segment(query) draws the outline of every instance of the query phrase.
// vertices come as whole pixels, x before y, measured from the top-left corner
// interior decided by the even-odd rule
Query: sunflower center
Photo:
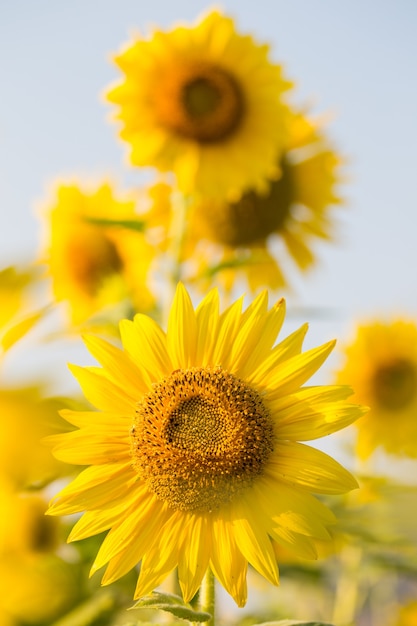
[[[230,502],[235,495],[250,485],[255,478],[260,475],[273,448],[273,426],[269,413],[258,393],[241,380],[219,367],[213,368],[205,367],[176,371],[155,385],[152,391],[139,403],[131,433],[131,451],[134,467],[153,493],[173,509],[208,512]]]
[[[242,120],[245,106],[243,94],[239,85],[233,75],[219,67],[202,64],[197,64],[189,67],[172,70],[166,74],[164,78],[160,80],[156,89],[153,103],[156,117],[161,125],[173,131],[182,137],[202,143],[215,143],[229,138],[238,128]]]
[[[226,204],[216,203],[205,204],[201,206],[199,216],[209,239],[219,244],[232,247],[247,246],[264,240],[271,234],[280,230],[289,216],[293,195],[293,184],[290,166],[285,161],[281,164],[282,174],[281,179],[271,182],[269,190],[264,196],[253,191],[247,192],[236,202]]]
[[[80,232],[77,238],[71,241],[68,251],[69,262],[75,281],[82,286],[84,290],[92,296],[94,296],[102,286],[104,280],[109,276],[118,272],[122,269],[122,261],[115,245],[112,241],[105,237],[97,235],[93,237],[89,233],[83,241],[82,232]]]
[[[374,378],[374,394],[379,407],[389,410],[396,410],[403,409],[415,399],[417,394],[417,373],[415,365],[404,359],[399,359],[391,363],[380,367],[377,371]]]

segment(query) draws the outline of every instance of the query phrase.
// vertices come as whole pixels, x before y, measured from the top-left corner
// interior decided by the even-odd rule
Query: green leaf
[[[145,222],[140,220],[131,220],[127,219],[123,220],[100,218],[87,217],[85,220],[87,222],[94,225],[106,227],[120,227],[125,229],[132,230],[138,232],[143,232],[145,226]]]
[[[154,592],[151,596],[146,596],[140,599],[130,610],[139,609],[151,609],[162,610],[170,613],[176,617],[191,622],[206,622],[211,619],[211,615],[209,613],[194,610],[189,604],[184,603],[183,599],[179,596],[172,594]]]

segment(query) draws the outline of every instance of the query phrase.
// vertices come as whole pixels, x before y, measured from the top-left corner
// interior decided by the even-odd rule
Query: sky
[[[294,102],[309,106],[312,113],[328,117],[327,132],[334,146],[346,159],[347,183],[341,188],[346,200],[344,206],[336,209],[338,242],[315,248],[321,263],[306,277],[296,279],[294,292],[288,295],[289,309],[310,315],[321,340],[346,335],[357,321],[403,315],[417,319],[416,269],[417,265],[416,224],[417,194],[415,180],[417,133],[417,88],[415,60],[417,56],[417,4],[412,0],[389,1],[279,0],[229,0],[216,5],[235,18],[239,30],[271,45],[271,59],[283,65],[286,75],[296,83]],[[138,174],[127,167],[127,151],[118,139],[115,125],[107,123],[110,110],[101,97],[105,88],[120,76],[110,59],[135,32],[147,33],[153,25],[168,29],[176,21],[192,21],[214,4],[187,0],[145,2],[140,0],[16,0],[12,2],[0,1],[0,260],[3,266],[37,255],[41,228],[36,213],[53,181],[75,177],[98,179],[109,175],[126,188],[138,181]]]

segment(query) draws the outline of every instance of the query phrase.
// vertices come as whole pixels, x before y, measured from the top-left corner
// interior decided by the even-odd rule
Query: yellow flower
[[[124,74],[123,81],[107,93],[107,99],[119,106],[116,118],[122,122],[121,137],[131,145],[131,163],[138,166],[151,166],[163,171],[174,171],[180,189],[187,193],[197,190],[204,195],[226,197],[238,197],[243,190],[264,185],[267,177],[278,175],[277,162],[286,138],[287,111],[282,102],[282,94],[291,85],[282,78],[281,66],[272,64],[268,58],[269,46],[256,44],[251,36],[237,33],[232,19],[213,10],[193,26],[179,26],[168,32],[154,31],[149,39],[136,39],[114,60]]]
[[[288,276],[294,269],[294,263],[302,272],[307,270],[317,261],[312,246],[317,242],[331,239],[333,226],[330,214],[334,205],[340,202],[335,191],[341,159],[330,149],[322,131],[303,116],[292,114],[290,127],[291,133],[281,160],[282,178],[271,182],[267,193],[247,192],[236,202],[226,202],[209,199],[192,202],[187,217],[181,260],[187,262],[187,277],[193,279],[204,288],[216,278],[226,291],[230,291],[240,277],[245,278],[252,292],[267,285],[270,289],[281,288],[289,283]],[[147,200],[150,207],[145,216],[148,226],[157,230],[157,238],[153,240],[164,252],[169,246],[173,230],[171,224],[176,209],[173,200],[175,190],[166,183],[161,182],[149,187]]]
[[[10,490],[10,485],[0,483],[0,578],[1,582],[0,601],[0,624],[30,624],[49,623],[71,607],[79,594],[76,570],[53,552],[58,546],[58,525],[55,520],[45,517],[46,502],[38,493],[17,493]]]
[[[7,485],[3,482],[0,486],[0,509],[1,513],[0,526],[0,560],[7,559],[11,554],[34,555],[53,551],[58,546],[58,525],[54,519],[44,516],[47,505],[43,497],[36,492],[15,492],[12,485]]]
[[[61,426],[64,422],[58,423],[55,399],[43,399],[41,388],[35,386],[31,387],[25,386],[7,387],[1,386],[0,391],[0,476],[5,477],[18,488],[37,486],[52,481],[68,469],[53,456],[49,447],[42,443],[43,438],[63,430]]]
[[[109,305],[113,305],[127,298],[131,298],[135,306],[140,310],[148,310],[153,304],[152,295],[146,283],[147,276],[153,256],[153,250],[146,242],[142,233],[116,225],[106,225],[106,221],[133,222],[139,220],[135,210],[135,204],[131,199],[121,200],[116,198],[109,184],[104,183],[93,191],[84,191],[76,185],[63,184],[58,186],[54,205],[48,216],[49,226],[48,256],[47,261],[53,282],[54,295],[58,301],[68,301],[73,323],[80,323]]]
[[[358,486],[352,475],[324,453],[301,443],[337,431],[357,418],[363,410],[344,401],[351,391],[348,387],[303,386],[329,355],[335,342],[301,353],[306,325],[274,347],[275,341],[284,319],[284,301],[268,310],[266,291],[242,312],[242,297],[220,315],[217,290],[212,290],[195,310],[185,289],[180,283],[172,306],[166,334],[151,318],[141,314],[121,322],[122,350],[92,335],[86,338],[87,346],[103,368],[71,366],[87,397],[101,412],[63,412],[64,418],[80,429],[52,439],[58,459],[89,466],[53,500],[49,513],[64,514],[86,511],[75,526],[69,538],[74,541],[108,530],[92,569],[92,573],[108,563],[102,584],[110,584],[142,561],[135,597],[143,596],[159,585],[176,566],[185,601],[194,596],[208,566],[240,607],[246,603],[246,574],[248,562],[271,583],[278,584],[278,568],[273,546],[275,541],[308,558],[315,558],[314,538],[328,538],[327,526],[335,521],[331,513],[313,494],[343,492]]]
[[[294,263],[302,272],[308,269],[317,261],[311,247],[319,240],[327,240],[331,238],[332,222],[329,216],[333,204],[340,202],[334,191],[340,159],[329,147],[323,132],[303,116],[293,114],[291,120],[290,135],[280,162],[281,176],[278,180],[272,181],[267,192],[248,191],[239,201],[230,203],[206,201],[197,206],[191,217],[190,240],[196,243],[202,240],[210,241],[212,245],[200,246],[198,250],[200,261],[200,274],[205,274],[216,258],[219,265],[219,278],[226,288],[230,290],[239,273],[243,273],[252,291],[264,286],[275,289],[286,285]],[[195,256],[197,252],[191,251],[189,256]]]
[[[348,380],[354,387],[357,401],[369,405],[370,412],[356,424],[358,430],[357,451],[360,458],[368,458],[380,445],[389,453],[406,455],[413,458],[417,458],[417,326],[412,322],[400,320],[390,323],[377,322],[359,326],[355,340],[346,348],[346,363],[337,376],[341,382]]]

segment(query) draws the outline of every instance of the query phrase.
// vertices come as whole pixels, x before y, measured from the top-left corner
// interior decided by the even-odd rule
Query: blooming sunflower
[[[70,540],[77,540],[108,530],[92,568],[92,573],[108,563],[102,582],[109,585],[142,561],[135,596],[140,597],[157,587],[176,566],[185,601],[194,596],[208,566],[240,607],[246,602],[246,574],[248,562],[271,583],[278,584],[278,568],[273,543],[281,543],[306,558],[316,558],[314,539],[328,537],[327,526],[334,521],[332,514],[313,494],[343,492],[358,486],[352,475],[324,453],[299,442],[327,435],[349,424],[363,412],[361,408],[344,402],[352,391],[344,386],[303,386],[331,352],[334,342],[300,353],[306,325],[273,347],[284,318],[284,301],[268,310],[267,295],[264,291],[242,313],[242,298],[220,314],[217,290],[212,290],[194,311],[188,292],[179,284],[172,306],[166,333],[149,317],[139,313],[132,321],[121,321],[122,350],[94,336],[86,337],[87,346],[103,367],[71,367],[90,402],[100,410],[88,412],[65,411],[62,416],[79,429],[52,439],[56,456],[63,460],[89,466],[55,497],[48,512],[56,515],[86,511],[71,531]]]
[[[200,272],[207,272],[207,267],[213,266],[213,258],[218,260],[219,277],[226,289],[230,289],[236,279],[237,273],[243,272],[251,291],[267,285],[271,288],[281,288],[288,283],[287,272],[293,262],[302,272],[308,269],[317,261],[311,247],[317,239],[330,240],[332,229],[331,208],[340,201],[335,190],[341,158],[330,148],[322,129],[300,114],[291,114],[290,135],[280,160],[281,177],[271,181],[267,192],[247,191],[237,202],[202,201],[193,212],[190,239],[196,243],[205,240],[213,245],[198,246],[198,251],[189,252],[200,259]]]
[[[370,406],[370,412],[356,424],[358,430],[357,451],[360,458],[368,458],[380,445],[389,453],[406,455],[417,459],[417,326],[411,321],[398,320],[390,323],[377,322],[359,326],[355,340],[346,348],[346,363],[338,374],[338,381],[350,381],[354,385],[356,399]]]
[[[119,107],[116,118],[122,122],[121,138],[131,146],[130,158],[133,165],[155,167],[161,171],[172,171],[176,176],[179,188],[186,193],[198,191],[207,196],[238,197],[242,190],[264,184],[267,177],[278,173],[277,161],[286,138],[287,110],[282,101],[282,95],[291,85],[283,79],[281,67],[268,61],[269,46],[256,44],[251,36],[237,33],[232,19],[213,10],[193,26],[178,26],[169,32],[155,31],[149,39],[138,39],[128,45],[114,60],[124,74],[124,81],[107,92],[107,99]]]
[[[212,281],[214,275],[228,292],[239,277],[245,278],[252,292],[266,285],[272,289],[281,288],[289,283],[288,274],[293,263],[302,271],[308,270],[317,260],[312,248],[317,240],[328,240],[332,237],[333,223],[331,212],[333,207],[341,201],[335,190],[341,159],[330,148],[322,130],[301,114],[291,114],[290,136],[280,162],[281,178],[271,182],[267,193],[248,191],[236,203],[207,199],[192,203],[189,211],[182,252],[182,260],[191,262],[188,275],[205,285],[204,277]],[[150,207],[145,218],[150,227],[158,227],[159,238],[158,243],[163,250],[169,247],[169,238],[173,232],[170,226],[175,209],[172,199],[174,190],[165,182],[159,182],[148,189],[148,200]]]
[[[127,222],[134,222],[138,220],[135,210],[135,202],[129,199],[118,200],[109,183],[104,183],[92,191],[86,191],[74,184],[62,184],[57,187],[55,204],[48,214],[49,234],[47,263],[52,277],[54,294],[58,301],[67,301],[70,311],[73,323],[77,324],[84,321],[107,305],[115,304],[128,297],[132,299],[135,306],[142,310],[149,310],[153,303],[152,295],[146,283],[147,276],[153,255],[153,250],[146,242],[142,233],[118,226],[106,226],[106,221]]]

